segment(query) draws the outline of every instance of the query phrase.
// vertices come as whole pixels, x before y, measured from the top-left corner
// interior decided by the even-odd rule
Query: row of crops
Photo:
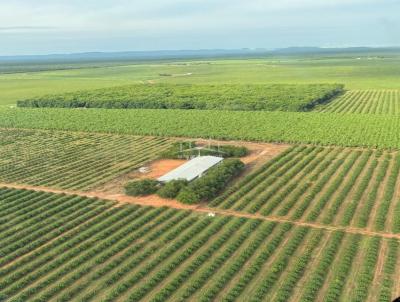
[[[306,111],[317,105],[328,101],[343,91],[343,85],[333,84],[307,84],[300,85],[286,84],[264,85],[241,85],[223,84],[219,85],[203,84],[179,84],[175,85],[167,84],[136,84],[126,86],[68,93],[56,95],[51,95],[18,101],[17,106],[22,107],[50,107],[73,108],[121,108],[174,109],[231,110]]]
[[[344,95],[325,105],[316,108],[316,111],[321,112],[346,113],[371,114],[391,114],[396,115],[400,114],[400,90],[355,90],[346,92]]]
[[[400,193],[398,189],[400,182],[400,152],[376,151],[366,149],[360,150],[311,146],[295,146],[282,153],[226,191],[212,202],[212,206],[239,211],[284,217],[293,220],[300,220],[310,222],[316,222],[329,225],[349,226],[389,232],[400,233]]]
[[[141,166],[146,162],[154,159],[162,152],[171,146],[171,140],[164,138],[138,137],[126,135],[111,135],[107,134],[42,131],[7,129],[0,129],[0,182],[7,183],[18,183],[67,189],[87,189],[100,184]]]
[[[350,301],[389,301],[399,294],[400,251],[399,240],[298,227],[288,223],[280,223],[226,216],[209,217],[205,215],[174,209],[144,207],[126,204],[118,207],[112,202],[73,196],[0,188],[0,300],[14,301],[213,301],[336,301],[343,299]]]
[[[139,110],[105,109],[50,109],[46,108],[34,109],[18,109],[0,108],[0,127],[13,128],[27,128],[82,131],[143,135],[166,136],[178,136],[273,142],[304,143],[345,146],[361,146],[385,148],[400,148],[400,115],[372,115],[307,112],[264,112],[189,110],[159,110],[143,109]]]

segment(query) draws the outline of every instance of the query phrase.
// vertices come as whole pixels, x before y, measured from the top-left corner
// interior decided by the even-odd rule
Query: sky
[[[111,51],[201,49],[278,48],[297,46],[342,47],[363,46],[400,46],[400,0],[0,0],[0,55],[13,55]]]

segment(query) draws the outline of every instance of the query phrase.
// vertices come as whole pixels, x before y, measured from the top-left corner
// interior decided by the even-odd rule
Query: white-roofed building
[[[224,160],[220,157],[210,156],[199,156],[187,162],[175,169],[169,172],[158,179],[158,181],[163,182],[168,182],[172,180],[184,179],[190,182],[191,181],[199,177],[208,170],[212,167]]]

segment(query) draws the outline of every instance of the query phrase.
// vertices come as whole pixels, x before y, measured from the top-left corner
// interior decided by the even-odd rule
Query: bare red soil
[[[186,162],[186,160],[180,159],[161,159],[153,162],[148,166],[149,171],[148,173],[144,173],[136,172],[135,175],[138,178],[151,178],[155,179],[160,177],[165,174],[173,170],[181,165]]]
[[[114,179],[104,184],[90,190],[94,193],[120,194],[122,197],[124,192],[124,187],[126,183],[135,179],[149,178],[156,179],[183,164],[187,160],[181,159],[160,159],[149,163],[143,167],[147,169],[147,172],[142,173],[138,170],[135,170]],[[248,148],[250,152],[249,154],[241,159],[246,165],[246,169],[245,174],[249,173],[272,158],[278,155],[289,147],[290,145],[282,144],[259,143],[235,141],[226,141],[204,140],[198,139],[195,143],[201,146],[206,146],[207,144],[218,145],[216,144],[225,145],[229,145],[244,146]],[[159,197],[145,197],[153,199]]]
[[[76,195],[86,197],[103,199],[123,203],[128,203],[156,207],[167,207],[185,210],[189,210],[201,213],[213,213],[219,215],[232,216],[278,222],[287,222],[299,226],[303,226],[331,231],[343,231],[349,233],[359,234],[373,236],[378,236],[386,238],[393,238],[400,239],[400,234],[383,232],[377,232],[359,228],[351,227],[333,226],[325,225],[318,223],[312,223],[300,221],[295,221],[281,217],[271,216],[265,216],[258,214],[252,214],[228,210],[214,208],[210,208],[203,204],[197,205],[190,205],[182,204],[178,202],[160,198],[154,195],[147,197],[140,198],[136,197],[131,197],[120,194],[110,194],[102,192],[90,192],[88,193],[54,189],[50,188],[11,184],[4,184],[0,183],[0,187],[5,187],[19,189],[23,189],[55,193],[62,193],[70,195]]]

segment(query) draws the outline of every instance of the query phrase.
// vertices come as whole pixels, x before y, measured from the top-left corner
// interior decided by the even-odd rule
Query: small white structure
[[[190,182],[191,181],[199,177],[208,170],[212,167],[224,160],[220,157],[210,156],[199,156],[187,162],[175,169],[169,172],[158,179],[158,181],[163,182],[168,182],[172,180],[184,179]]]
[[[145,166],[140,168],[139,167],[139,172],[143,174],[150,172],[150,168]]]

